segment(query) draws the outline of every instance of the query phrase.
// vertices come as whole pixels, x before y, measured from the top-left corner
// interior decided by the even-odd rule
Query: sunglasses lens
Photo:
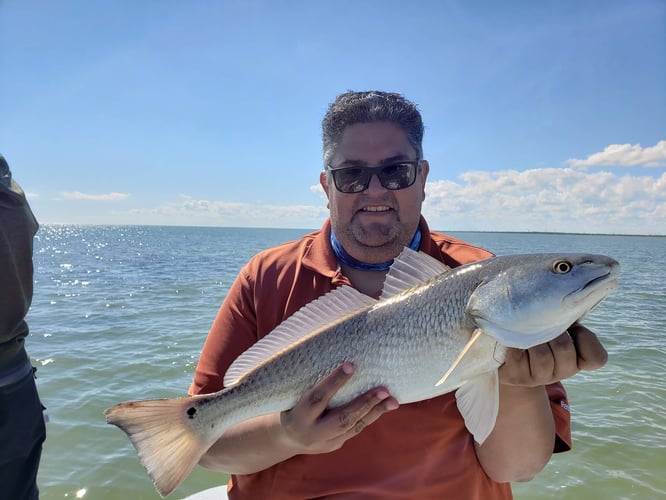
[[[347,193],[358,193],[367,189],[369,185],[372,175],[377,174],[381,184],[385,188],[391,190],[396,190],[403,189],[412,185],[415,181],[418,162],[404,162],[378,167],[353,167],[330,170],[336,187],[340,192]]]
[[[355,193],[360,192],[366,189],[370,179],[370,173],[367,168],[361,167],[350,167],[352,168],[347,168],[332,170],[333,178],[337,189],[342,192],[347,193]]]
[[[410,186],[414,183],[416,176],[416,165],[412,163],[399,163],[383,167],[379,173],[379,178],[383,187],[387,189],[394,190],[403,189]]]

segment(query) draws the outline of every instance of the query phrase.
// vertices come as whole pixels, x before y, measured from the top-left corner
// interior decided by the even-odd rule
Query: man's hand
[[[345,441],[359,433],[367,426],[375,422],[383,413],[398,408],[398,402],[382,387],[373,389],[359,396],[345,405],[334,409],[327,409],[330,400],[354,373],[354,366],[350,363],[344,363],[306,392],[292,409],[281,413],[281,423],[289,446],[296,449],[298,454],[308,454],[325,453],[339,449]]]
[[[607,352],[593,332],[575,322],[567,331],[552,341],[526,350],[516,349],[510,349],[507,354],[505,363],[499,370],[500,383],[517,386],[534,387],[548,384],[568,378],[583,370],[592,370],[600,368],[607,363]]]

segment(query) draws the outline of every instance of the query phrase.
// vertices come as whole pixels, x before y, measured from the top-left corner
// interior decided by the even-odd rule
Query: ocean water
[[[37,234],[35,252],[35,294],[28,321],[32,332],[26,344],[38,371],[38,389],[50,417],[38,481],[42,499],[159,499],[125,434],[104,422],[103,409],[124,400],[185,395],[204,340],[220,304],[240,267],[259,250],[303,235],[304,230],[113,226],[43,226]],[[598,333],[609,352],[609,362],[603,369],[579,374],[565,382],[572,409],[574,450],[554,456],[544,471],[531,482],[513,486],[516,499],[649,499],[666,497],[666,342],[666,237],[653,237],[504,233],[452,233],[500,254],[560,251],[582,251],[608,254],[622,263],[621,287],[583,322]],[[178,498],[226,482],[226,476],[197,468],[170,498]]]

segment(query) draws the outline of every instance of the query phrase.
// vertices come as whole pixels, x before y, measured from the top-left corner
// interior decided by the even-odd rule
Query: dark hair
[[[338,96],[330,105],[322,123],[323,157],[325,165],[329,163],[346,127],[353,124],[381,121],[391,122],[404,130],[410,143],[416,151],[419,159],[422,159],[422,141],[424,128],[421,115],[416,105],[399,94],[379,91],[369,91],[361,92],[349,91]]]

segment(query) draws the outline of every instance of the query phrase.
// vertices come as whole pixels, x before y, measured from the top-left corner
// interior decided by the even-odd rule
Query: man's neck
[[[341,264],[341,268],[342,274],[346,276],[352,283],[356,289],[365,294],[372,297],[377,298],[382,290],[387,271],[367,271],[354,269],[344,264]]]

